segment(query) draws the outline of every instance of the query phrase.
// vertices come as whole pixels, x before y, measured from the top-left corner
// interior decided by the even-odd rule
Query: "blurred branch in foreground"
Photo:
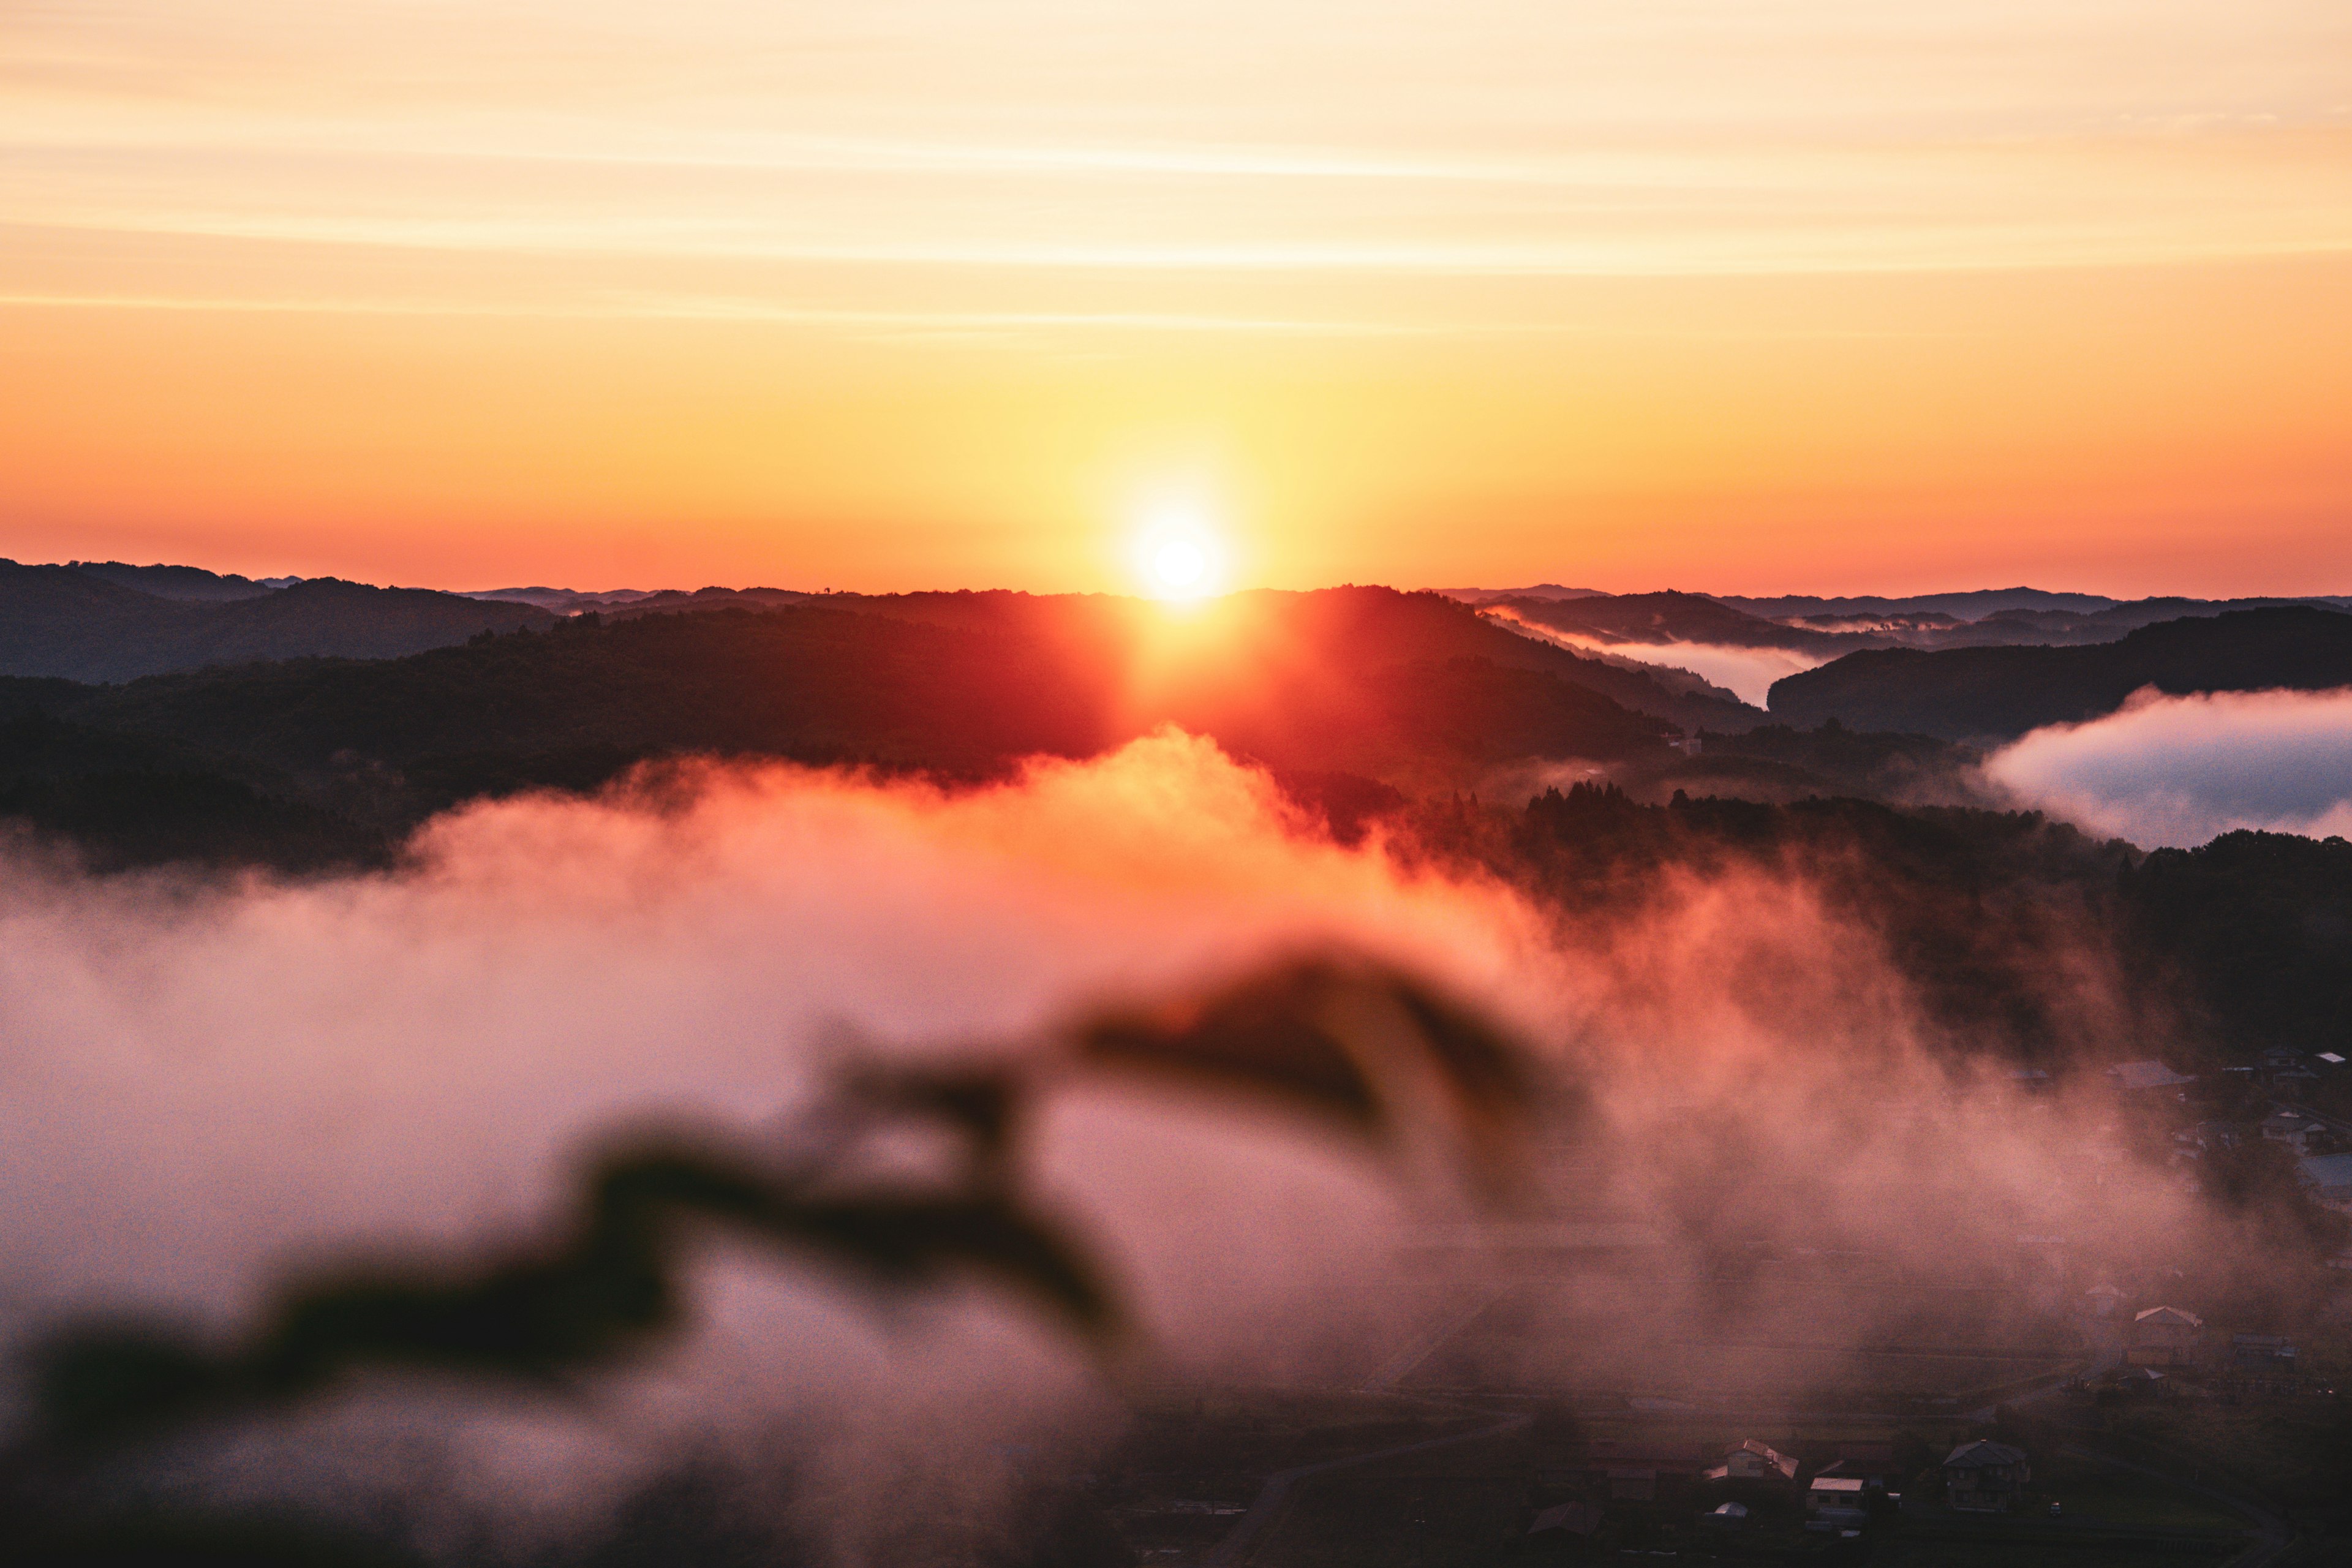
[[[713,1232],[806,1258],[887,1293],[914,1292],[967,1278],[992,1285],[1039,1310],[1100,1352],[1120,1341],[1125,1313],[1087,1251],[1021,1192],[1018,1134],[1024,1110],[1055,1083],[1075,1075],[1139,1074],[1272,1100],[1338,1122],[1391,1153],[1407,1126],[1423,1122],[1449,1140],[1489,1190],[1511,1174],[1534,1082],[1526,1056],[1495,1026],[1391,968],[1325,957],[1267,969],[1210,996],[1083,1022],[1055,1052],[866,1070],[848,1078],[766,1149],[698,1132],[616,1143],[590,1166],[571,1218],[543,1241],[468,1262],[402,1261],[352,1267],[290,1285],[243,1342],[218,1349],[177,1326],[97,1321],[68,1326],[38,1347],[32,1364],[32,1415],[0,1499],[0,1521],[54,1562],[328,1561],[300,1528],[253,1522],[59,1518],[74,1479],[135,1443],[297,1404],[371,1366],[488,1378],[547,1389],[625,1359],[683,1325],[686,1247]],[[874,1137],[943,1129],[956,1135],[942,1168],[923,1181],[858,1173],[856,1158]]]

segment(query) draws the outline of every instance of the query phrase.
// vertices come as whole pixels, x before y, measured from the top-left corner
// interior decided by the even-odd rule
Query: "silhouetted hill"
[[[187,623],[194,612],[185,607],[62,565],[25,565],[0,560],[0,674],[94,679],[123,647]]]
[[[1603,642],[1671,643],[1683,642],[1732,647],[1783,648],[1834,656],[1862,645],[1855,637],[1789,626],[1744,612],[1703,595],[1674,592],[1621,595],[1595,595],[1567,600],[1508,598],[1493,601],[1487,606],[1562,633],[1590,637]]]
[[[465,591],[461,596],[480,600],[530,604],[562,616],[592,609],[602,610],[656,596],[648,591],[629,589],[583,591],[540,586],[520,586],[488,590]]]
[[[1353,585],[1305,593],[1260,590],[1236,594],[1189,610],[1169,611],[1140,601],[1107,595],[1038,595],[1002,591],[869,595],[831,595],[805,601],[926,624],[1008,631],[1045,639],[1076,658],[1129,658],[1129,640],[1154,627],[1179,628],[1194,621],[1215,631],[1194,639],[1196,665],[1224,664],[1235,684],[1269,689],[1292,687],[1322,662],[1359,668],[1466,659],[1555,675],[1633,711],[1661,719],[1690,733],[1705,727],[1729,732],[1763,721],[1765,714],[1728,695],[1706,695],[1672,679],[1612,665],[1498,626],[1470,606],[1437,594]]]
[[[1444,596],[1475,605],[1482,605],[1508,598],[1527,598],[1541,600],[1563,600],[1601,595],[1603,591],[1549,584],[1542,584],[1517,588],[1494,589],[1479,588],[1460,588],[1436,590]]]
[[[1453,637],[1391,637],[1402,595],[1353,590],[1242,598],[1178,616],[1137,601],[940,595],[925,620],[816,605],[566,621],[396,659],[312,659],[215,667],[100,688],[47,680],[0,680],[0,719],[34,715],[163,752],[88,772],[204,766],[390,833],[461,799],[539,784],[591,788],[639,759],[683,753],[761,756],[992,777],[1029,755],[1089,756],[1171,722],[1275,768],[1431,789],[1473,784],[1490,766],[1531,757],[1610,760],[1666,754],[1672,727],[1538,667],[1544,649],[1466,618],[1475,646],[1532,647],[1538,660],[1513,664],[1456,654]],[[0,752],[0,777],[58,774]]]
[[[212,609],[175,650],[175,667],[323,656],[367,659],[394,658],[457,643],[481,633],[551,626],[557,617],[530,606],[475,601],[462,595],[429,590],[377,587],[331,578],[313,578],[268,595]]]
[[[2199,849],[2139,852],[2034,813],[1894,806],[1854,799],[1807,798],[1776,804],[1679,795],[1667,805],[1643,804],[1612,786],[1582,785],[1538,796],[1521,812],[1427,800],[1405,816],[1405,831],[1430,855],[1463,858],[1576,918],[1643,907],[1671,873],[1713,877],[1747,868],[1770,877],[1800,873],[1825,909],[1878,943],[1937,1036],[1966,1053],[2006,1049],[2032,1060],[2114,1029],[2135,1038],[2130,1017],[2086,1016],[2083,969],[2052,957],[2073,952],[2113,967],[2121,1007],[2144,1010],[2139,1038],[2160,1037],[2175,1066],[2203,1068],[2272,1047],[2341,1051],[2343,1020],[2352,1006],[2352,844],[2281,835],[2233,832]],[[1832,734],[1812,743],[1879,749],[1872,738]],[[1766,749],[1783,751],[1807,738],[1768,734]]]
[[[392,854],[392,837],[278,790],[265,790],[194,747],[95,730],[32,712],[0,724],[0,832],[34,834],[69,842],[85,864],[101,870],[172,862],[264,863],[292,870],[382,863]]]
[[[217,574],[193,566],[165,564],[132,565],[123,562],[68,562],[69,568],[110,583],[167,599],[193,602],[225,602],[260,596],[292,584],[290,579],[259,582],[239,575]]]
[[[1724,595],[1709,595],[1720,603],[1755,616],[1775,619],[1827,616],[1942,614],[1969,622],[2003,612],[2020,610],[2093,613],[2115,606],[2119,601],[2102,595],[2052,592],[2021,586],[2009,589],[1968,591],[1902,596],[1862,595],[1827,597],[1805,595],[1760,597]]]
[[[2115,710],[2135,690],[2150,685],[2166,693],[2267,689],[2324,689],[2352,683],[2352,614],[2299,606],[2229,612],[2213,617],[2175,620],[2140,628],[2115,642],[2074,647],[2007,647],[1927,651],[1899,648],[1859,652],[1774,684],[1769,703],[1774,720],[1803,727],[1835,718],[1850,729],[1909,732],[1960,741],[2009,739],[2047,724],[2082,721]]]
[[[110,682],[220,663],[320,656],[370,658],[394,658],[456,643],[480,633],[552,624],[554,616],[528,605],[481,602],[435,591],[378,588],[324,577],[236,599],[204,601],[158,596],[81,568],[0,562],[0,675],[58,677],[86,682]]]

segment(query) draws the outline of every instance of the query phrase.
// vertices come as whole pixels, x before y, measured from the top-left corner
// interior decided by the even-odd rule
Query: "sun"
[[[1153,575],[1162,589],[1172,594],[1188,594],[1195,590],[1206,574],[1207,564],[1205,552],[1197,542],[1179,537],[1163,542],[1155,552],[1152,561]]]
[[[1158,507],[1145,517],[1136,537],[1136,558],[1146,592],[1162,600],[1181,601],[1202,598],[1216,591],[1222,573],[1223,547],[1206,510],[1189,505]]]

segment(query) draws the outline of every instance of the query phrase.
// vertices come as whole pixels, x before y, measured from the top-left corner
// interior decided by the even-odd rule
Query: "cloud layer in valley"
[[[1578,645],[1648,664],[1685,669],[1738,695],[1741,700],[1759,708],[1766,705],[1771,686],[1778,680],[1829,662],[1827,657],[1790,649],[1678,642],[1652,644],[1637,643],[1594,643]]]
[[[1987,761],[1988,775],[2022,800],[2092,828],[2147,847],[2193,847],[2233,829],[2262,829],[2320,837],[2352,834],[2352,690],[2227,692],[2167,696],[2144,689],[2116,712],[2083,724],[2050,727],[2032,732]]]
[[[596,801],[532,796],[476,806],[430,825],[400,873],[296,884],[84,879],[25,852],[0,862],[0,1329],[13,1337],[72,1309],[144,1303],[233,1326],[289,1263],[360,1244],[509,1236],[547,1213],[563,1161],[595,1130],[655,1114],[759,1123],[845,1056],[1021,1039],[1100,1002],[1169,994],[1302,948],[1342,943],[1393,961],[1480,1005],[1529,1039],[1589,1111],[1556,1128],[1555,1199],[1650,1228],[1658,1248],[1637,1303],[1583,1299],[1578,1332],[1542,1341],[1586,1369],[1650,1364],[1649,1338],[1705,1331],[1759,1247],[1867,1248],[1906,1279],[2011,1260],[2019,1233],[2087,1237],[2081,1268],[2231,1258],[2227,1237],[2163,1171],[2112,1157],[2103,1091],[2061,1089],[2023,1114],[1997,1062],[1955,1060],[1871,931],[1837,919],[1798,870],[1662,871],[1636,910],[1605,916],[1543,907],[1474,868],[1433,863],[1379,837],[1346,849],[1298,816],[1265,776],[1171,732],[1090,763],[1038,763],[1012,784],[959,792],[782,766],[656,773]],[[993,1444],[1103,1443],[1118,1404],[1073,1347],[1003,1304],[958,1297],[883,1329],[824,1278],[721,1256],[697,1290],[704,1326],[686,1345],[577,1408],[436,1403],[393,1389],[207,1451],[213,1484],[246,1496],[404,1497],[421,1540],[468,1540],[484,1515],[506,1531],[578,1530],[696,1443],[789,1468],[793,1530],[819,1531],[842,1564],[914,1560],[869,1531],[876,1518],[971,1517]],[[1383,1178],[1363,1157],[1255,1111],[1128,1090],[1076,1089],[1049,1107],[1032,1152],[1037,1184],[1103,1254],[1167,1372],[1353,1387],[1484,1276],[1475,1250],[1444,1270],[1400,1269],[1398,1245],[1462,1217],[1459,1194]],[[1818,1345],[1756,1375],[1836,1380],[1842,1352],[1811,1325],[1813,1298],[1754,1299],[1742,1307],[1746,1340]],[[2110,1050],[2097,955],[2043,953],[2080,996],[2078,1051]],[[1843,1291],[1857,1337],[1878,1307]]]

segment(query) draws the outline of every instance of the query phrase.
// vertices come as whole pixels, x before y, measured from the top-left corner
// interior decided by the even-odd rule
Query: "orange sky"
[[[1523,583],[1747,591],[1913,591],[2029,582],[2117,593],[2352,592],[2352,9],[2338,0],[2110,0],[1306,3],[873,0],[833,6],[566,0],[127,0],[112,5],[0,0],[0,552],[23,560],[113,557],[435,584],[1131,587],[1136,521],[1172,495],[1222,518],[1233,583]]]

